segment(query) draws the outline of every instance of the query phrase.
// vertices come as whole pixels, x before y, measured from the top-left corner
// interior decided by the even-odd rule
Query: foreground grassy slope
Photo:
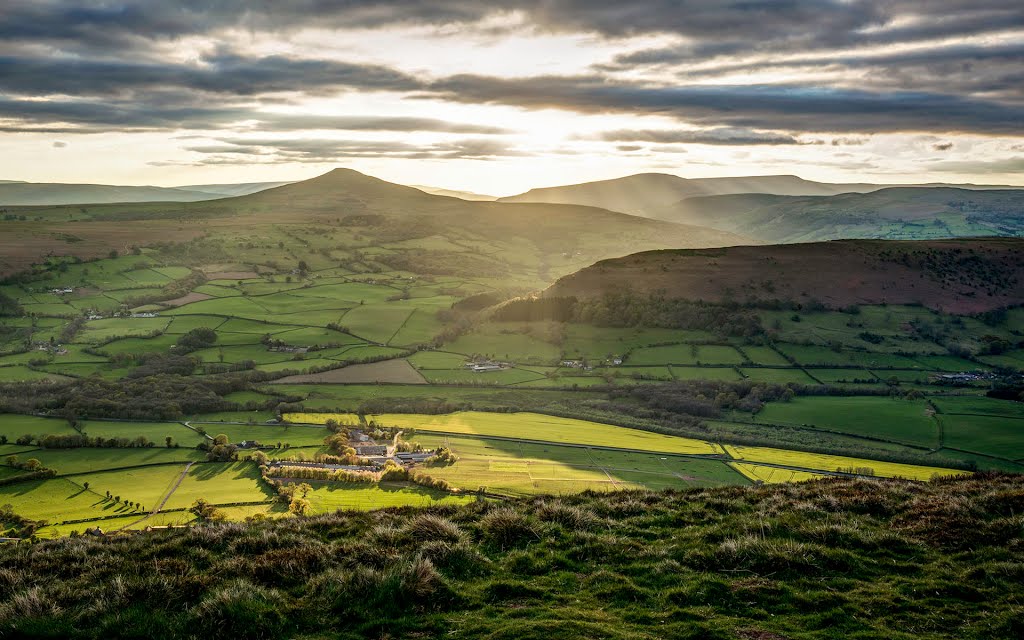
[[[0,630],[12,636],[93,638],[228,636],[238,638],[317,637],[632,638],[796,639],[801,638],[1015,638],[1023,633],[1022,476],[977,476],[929,483],[835,479],[801,484],[656,493],[628,492],[432,508],[355,512],[255,524],[224,524],[103,539],[75,539],[0,547]]]

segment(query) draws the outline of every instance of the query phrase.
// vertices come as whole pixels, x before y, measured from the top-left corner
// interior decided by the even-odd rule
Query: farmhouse
[[[499,371],[504,368],[501,364],[497,363],[484,363],[482,364],[476,364],[472,366],[472,371],[477,372]]]

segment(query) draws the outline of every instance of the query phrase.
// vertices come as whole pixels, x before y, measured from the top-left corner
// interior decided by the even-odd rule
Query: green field
[[[840,432],[926,447],[939,447],[938,425],[931,416],[928,404],[924,401],[895,400],[885,397],[809,397],[795,399],[790,402],[773,402],[768,404],[756,416],[757,423],[794,425]]]
[[[601,446],[670,453],[705,454],[720,453],[720,448],[713,444],[692,439],[675,437],[580,420],[528,413],[502,414],[471,411],[440,415],[391,414],[372,416],[373,420],[382,425],[414,429],[418,431],[438,431],[469,435],[494,436],[512,439],[539,440],[553,443]],[[353,416],[325,414],[287,414],[287,420],[300,423],[322,423],[332,417],[350,423]]]

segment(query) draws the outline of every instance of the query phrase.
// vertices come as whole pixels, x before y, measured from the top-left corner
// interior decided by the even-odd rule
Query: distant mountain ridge
[[[231,184],[190,185],[175,187],[59,183],[36,183],[17,181],[0,181],[0,206],[35,206],[84,204],[104,204],[130,202],[193,202],[248,194],[289,183],[285,182],[270,182]]]
[[[46,211],[43,207],[10,208],[10,213],[26,217],[25,221],[4,221],[4,232],[0,236],[0,272],[14,272],[50,251],[93,257],[127,245],[123,239],[115,244],[113,230],[134,229],[131,243],[145,246],[152,241],[167,241],[168,227],[179,233],[202,233],[215,221],[216,230],[263,228],[276,235],[276,225],[295,224],[348,228],[352,234],[372,238],[379,243],[410,242],[391,262],[450,272],[456,262],[474,260],[467,255],[481,256],[498,273],[518,272],[545,282],[600,259],[651,249],[749,244],[755,241],[734,233],[641,217],[587,206],[476,201],[427,193],[417,188],[392,183],[349,169],[336,169],[315,178],[279,186],[241,196],[183,202],[119,203],[82,207],[72,224],[63,212]],[[411,241],[444,237],[448,247],[442,250]],[[77,238],[72,245],[64,239],[69,232]],[[29,238],[35,243],[31,251],[26,243]]]
[[[807,180],[794,175],[772,175],[690,179],[663,173],[643,173],[613,179],[570,185],[532,189],[524,193],[498,199],[504,202],[537,202],[579,204],[601,207],[636,215],[650,216],[654,212],[690,197],[757,193],[761,194],[795,196],[830,196],[846,193],[867,193],[887,188],[912,187],[947,187],[977,190],[998,189],[1024,189],[1009,185],[893,184],[849,183],[824,183]]]

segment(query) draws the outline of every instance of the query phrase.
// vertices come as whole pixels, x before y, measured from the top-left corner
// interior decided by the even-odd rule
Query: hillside
[[[557,269],[557,276],[599,259],[653,248],[725,246],[751,241],[732,233],[649,219],[585,206],[478,202],[428,194],[416,188],[394,184],[347,169],[337,169],[316,178],[238,197],[187,203],[133,203],[69,208],[13,208],[10,215],[24,215],[28,220],[4,220],[0,244],[3,273],[19,269],[49,252],[93,257],[108,250],[204,234],[246,234],[263,228],[273,236],[275,225],[315,225],[357,233],[375,243],[442,236],[448,239],[448,247],[511,262],[500,269],[526,269],[545,280],[551,263],[567,263]],[[434,262],[451,260],[438,249],[425,256]],[[125,225],[133,221],[145,221],[146,225]],[[122,235],[130,229],[130,239]]]
[[[525,193],[499,199],[504,202],[535,202],[577,204],[600,207],[637,215],[672,219],[671,210],[680,200],[697,197],[739,194],[758,194],[792,196],[831,196],[846,193],[867,193],[890,187],[911,186],[934,187],[960,187],[975,190],[1014,188],[982,185],[894,185],[859,183],[824,183],[811,181],[792,175],[758,176],[688,179],[669,174],[645,173],[615,179],[555,187],[533,189]]]
[[[653,251],[600,262],[559,280],[544,292],[544,296],[591,298],[626,292],[643,295],[662,293],[670,298],[712,301],[755,301],[778,300],[806,303],[815,300],[835,309],[854,304],[920,304],[932,309],[956,313],[973,313],[1024,303],[1024,239],[985,239],[981,240],[901,241],[868,241],[848,240],[817,243],[697,250]]]
[[[692,197],[647,212],[651,217],[735,232],[773,243],[802,242],[848,238],[919,239],[954,237],[999,236],[1018,236],[1024,234],[1024,189],[974,190],[945,187],[900,187],[880,189],[866,194],[848,193],[830,196],[797,196],[750,194]]]
[[[498,197],[474,192],[448,189],[423,185],[410,185],[429,194],[461,198],[465,200],[480,201],[493,201],[498,200]]]
[[[193,637],[200,635],[245,638],[313,637],[526,638],[702,638],[776,640],[819,637],[887,638],[896,640],[1009,638],[1021,636],[1021,500],[1022,476],[981,475],[927,483],[840,479],[785,485],[656,493],[626,492],[501,502],[479,501],[466,506],[357,512],[252,524],[216,524],[107,538],[82,538],[0,548],[0,633],[14,637]]]
[[[29,206],[87,204],[102,204],[132,202],[192,202],[247,194],[288,183],[279,182],[259,183],[190,185],[175,187],[137,186],[125,186],[94,184],[35,183],[12,181],[0,181],[0,206]]]

